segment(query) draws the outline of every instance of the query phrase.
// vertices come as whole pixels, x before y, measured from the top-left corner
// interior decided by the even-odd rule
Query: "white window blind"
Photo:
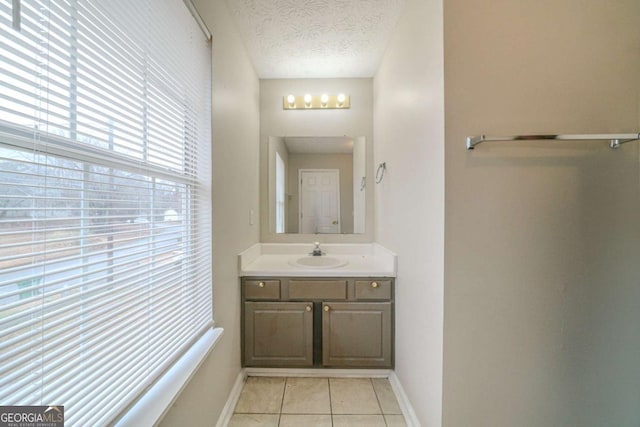
[[[66,426],[95,426],[111,424],[125,410],[212,325],[210,207],[210,44],[181,0],[65,0],[0,0],[0,405],[65,405]]]

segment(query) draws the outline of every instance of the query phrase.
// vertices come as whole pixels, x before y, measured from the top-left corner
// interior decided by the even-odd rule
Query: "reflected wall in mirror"
[[[268,162],[269,230],[274,233],[329,234],[359,234],[365,232],[366,198],[366,137],[269,137]]]

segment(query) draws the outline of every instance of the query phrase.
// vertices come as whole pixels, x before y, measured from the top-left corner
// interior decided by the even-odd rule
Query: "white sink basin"
[[[348,261],[337,258],[326,256],[305,256],[300,258],[291,260],[289,262],[290,265],[294,267],[305,268],[319,268],[323,269],[336,268],[344,266],[348,264]]]

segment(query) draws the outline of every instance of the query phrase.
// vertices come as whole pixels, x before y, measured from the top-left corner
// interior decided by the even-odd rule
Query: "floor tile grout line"
[[[383,414],[362,413],[361,413],[341,413],[339,414],[334,414],[337,415],[343,416],[341,415],[350,416],[383,416]]]
[[[375,385],[373,387],[381,410],[381,414],[385,416],[390,415],[401,415],[404,421],[404,415],[399,407],[398,400],[397,402],[397,397],[393,389],[390,390],[391,394],[394,398],[399,410],[399,412],[391,412],[387,413],[383,407],[382,402],[381,404],[382,399],[379,395]],[[374,380],[379,379],[381,378],[371,378],[372,383],[373,385]],[[389,381],[387,377],[386,379],[388,381]]]
[[[328,389],[329,395],[330,412],[331,426],[334,427],[333,414],[333,409],[331,391],[331,383],[330,378],[326,378],[327,382]]]
[[[278,416],[278,426],[280,426],[281,422],[283,406],[284,405],[284,401],[286,390],[286,388],[288,377],[284,377],[284,382],[282,394],[280,409]]]
[[[369,378],[372,387],[374,392],[375,397],[376,395],[376,400],[378,404],[378,406],[380,410],[380,414],[382,415],[385,426],[389,427],[388,426],[387,422],[382,405],[380,401],[380,396],[379,398],[378,393],[375,386],[373,382],[373,378]]]

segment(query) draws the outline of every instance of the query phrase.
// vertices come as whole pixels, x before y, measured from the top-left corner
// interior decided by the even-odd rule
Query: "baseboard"
[[[392,371],[388,369],[333,369],[327,368],[317,369],[295,368],[245,368],[246,376],[253,376],[291,377],[316,377],[349,378],[359,378],[363,377],[374,378],[388,378]]]
[[[408,427],[420,427],[421,425],[413,408],[395,372],[391,371],[388,378],[392,388],[396,396],[399,405],[405,419],[405,422]]]
[[[226,427],[229,423],[234,412],[235,407],[238,401],[245,382],[247,376],[245,369],[241,369],[232,388],[225,405],[216,424],[216,427]]]

